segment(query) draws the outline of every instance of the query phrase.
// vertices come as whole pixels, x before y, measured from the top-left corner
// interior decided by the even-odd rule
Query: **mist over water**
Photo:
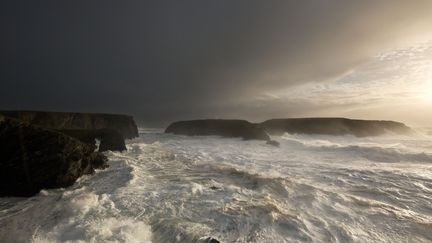
[[[414,137],[387,136],[368,138],[321,136],[286,135],[272,138],[282,143],[279,148],[268,145],[261,141],[248,141],[216,137],[192,137],[164,134],[160,130],[142,129],[140,138],[128,141],[128,151],[121,153],[108,152],[110,167],[89,177],[82,177],[72,188],[43,191],[36,196],[28,199],[12,198],[0,198],[0,241],[9,242],[80,242],[120,241],[126,242],[204,242],[208,236],[224,242],[388,242],[432,242],[432,137],[420,134]]]

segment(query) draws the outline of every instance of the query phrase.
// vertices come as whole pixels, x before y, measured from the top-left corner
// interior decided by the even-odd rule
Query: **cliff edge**
[[[13,118],[37,126],[44,128],[58,130],[86,130],[109,129],[115,130],[127,139],[138,137],[138,128],[132,116],[126,115],[91,113],[60,112],[35,111],[0,111],[0,115]]]

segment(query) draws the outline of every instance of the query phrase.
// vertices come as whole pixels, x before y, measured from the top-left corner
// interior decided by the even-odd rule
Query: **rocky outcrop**
[[[335,135],[353,135],[358,137],[375,136],[382,135],[388,133],[405,134],[409,134],[413,132],[412,129],[402,123],[391,121],[367,120],[358,120],[342,118],[293,118],[289,119],[274,119],[263,122],[261,125],[270,135],[280,135],[286,132],[294,134],[312,134]]]
[[[0,111],[2,115],[13,118],[35,125],[45,128],[58,130],[73,129],[89,130],[102,129],[111,129],[117,131],[126,139],[133,138],[138,136],[138,130],[135,122],[132,116],[124,115],[108,114],[86,113],[58,112],[32,111]]]
[[[96,139],[100,141],[99,148],[100,152],[111,150],[112,151],[125,151],[126,147],[124,139],[122,135],[116,131],[111,129],[100,129],[90,130],[69,129],[65,130],[58,130],[58,131],[70,136],[76,138],[82,142],[94,145],[96,145]]]
[[[81,175],[94,173],[94,169],[106,167],[106,157],[102,154],[94,151],[96,146],[83,143],[71,137],[61,133],[37,127],[12,119],[0,116],[0,152],[1,156],[0,165],[0,196],[31,196],[37,193],[42,189],[57,188],[66,187],[72,185]]]
[[[268,140],[266,143],[266,144],[271,145],[275,147],[279,147],[280,145],[280,143],[278,141],[274,140]]]
[[[238,137],[242,138],[246,140],[268,140],[270,139],[266,132],[258,125],[249,122],[244,120],[232,120],[210,119],[205,120],[201,120],[181,121],[173,123],[165,130],[166,133],[170,133],[177,134],[193,136],[194,135],[203,135],[201,136],[216,135],[226,137]]]

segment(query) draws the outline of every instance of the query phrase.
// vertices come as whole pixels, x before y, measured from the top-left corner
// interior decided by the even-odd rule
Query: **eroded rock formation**
[[[100,152],[111,150],[112,151],[125,151],[126,147],[124,139],[122,135],[116,131],[111,129],[96,129],[92,130],[74,129],[68,129],[66,130],[58,130],[58,131],[70,136],[76,138],[82,142],[94,145],[96,144],[96,139],[100,140],[99,149]]]
[[[107,158],[102,154],[98,152],[94,152],[96,146],[83,143],[73,138],[62,133],[33,126],[23,122],[0,116],[0,152],[1,156],[0,165],[0,196],[31,196],[37,193],[42,189],[66,187],[72,185],[81,175],[94,173],[94,169],[105,167]]]

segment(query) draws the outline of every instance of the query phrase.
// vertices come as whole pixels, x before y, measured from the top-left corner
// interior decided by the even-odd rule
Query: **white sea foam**
[[[93,176],[81,178],[73,187],[62,190],[47,190],[32,198],[27,199],[7,198],[0,199],[0,240],[6,242],[204,242],[210,237],[227,242],[432,242],[432,147],[432,141],[429,136],[406,137],[389,136],[369,138],[287,135],[273,138],[281,143],[279,149],[259,141],[246,141],[214,137],[189,137],[164,134],[157,130],[141,130],[141,137],[127,142],[128,151],[121,153],[108,152],[110,168],[98,172]]]

